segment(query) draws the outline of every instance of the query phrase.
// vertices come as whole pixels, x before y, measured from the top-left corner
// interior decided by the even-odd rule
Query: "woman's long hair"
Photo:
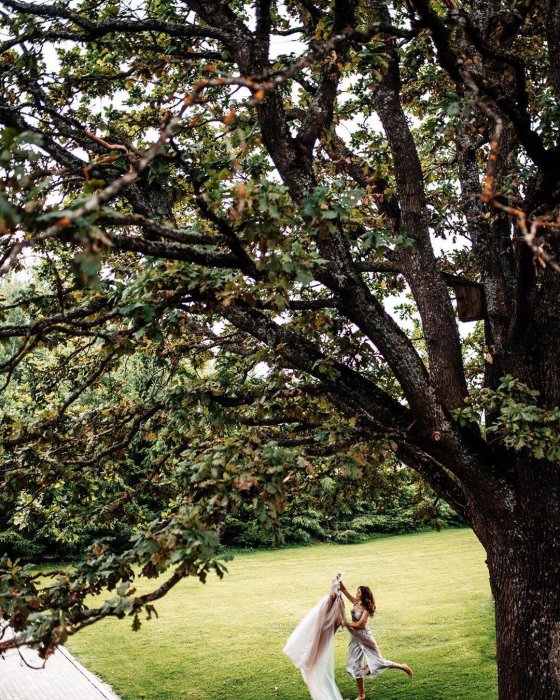
[[[372,591],[368,586],[359,586],[358,589],[361,594],[361,604],[363,608],[367,610],[371,617],[373,616],[376,610],[376,606]]]

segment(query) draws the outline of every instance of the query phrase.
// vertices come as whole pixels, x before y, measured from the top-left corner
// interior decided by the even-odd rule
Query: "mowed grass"
[[[309,608],[328,590],[331,577],[339,570],[348,572],[345,580],[350,590],[363,583],[372,587],[379,610],[370,626],[386,659],[407,663],[416,671],[412,681],[401,671],[390,670],[366,683],[368,699],[399,700],[492,700],[497,698],[492,604],[483,550],[470,530],[464,529],[389,537],[354,545],[319,544],[314,546],[238,554],[228,567],[230,573],[221,581],[213,577],[206,584],[185,580],[156,605],[160,617],[144,623],[139,633],[130,631],[131,619],[102,621],[69,640],[68,647],[87,667],[109,682],[124,700],[258,700],[307,700],[309,696],[300,674],[282,652],[286,639]],[[335,638],[336,679],[344,698],[356,698],[356,684],[344,670],[348,633],[340,629]],[[148,590],[144,582],[138,590]]]

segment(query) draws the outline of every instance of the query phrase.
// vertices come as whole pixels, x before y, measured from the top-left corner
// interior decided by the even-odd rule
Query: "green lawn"
[[[130,631],[130,620],[105,621],[86,629],[68,642],[69,649],[89,668],[111,684],[124,700],[211,700],[254,700],[259,699],[308,700],[308,694],[299,672],[281,652],[286,639],[307,610],[328,590],[330,579],[339,570],[347,571],[347,586],[371,585],[379,608],[371,627],[385,658],[407,663],[416,671],[412,681],[401,671],[391,670],[367,683],[368,698],[388,700],[492,700],[497,698],[492,605],[483,551],[471,531],[464,529],[390,537],[355,545],[322,544],[308,547],[238,554],[228,567],[230,572],[222,582],[213,577],[206,585],[186,580],[157,605],[159,619],[144,623],[139,633]],[[344,698],[356,698],[355,683],[344,670],[348,634],[342,629],[335,637],[337,681]]]

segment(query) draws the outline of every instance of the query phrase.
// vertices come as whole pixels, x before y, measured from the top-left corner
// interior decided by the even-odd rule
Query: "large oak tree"
[[[314,470],[366,472],[390,457],[412,468],[470,524],[485,549],[495,604],[500,699],[552,700],[560,695],[560,277],[557,261],[560,191],[560,3],[556,0],[394,0],[254,0],[80,0],[45,2],[2,0],[2,166],[5,193],[0,200],[2,273],[35,276],[23,292],[5,296],[3,326],[3,496],[16,504],[14,518],[49,517],[59,533],[87,520],[109,525],[121,519],[136,520],[138,534],[123,554],[100,542],[71,573],[61,571],[45,590],[29,572],[4,559],[0,587],[2,613],[22,635],[2,646],[35,639],[45,655],[67,635],[108,615],[140,614],[184,576],[224,570],[214,551],[224,516],[242,500],[253,503],[264,523],[274,520],[288,490],[313,478]],[[155,576],[173,567],[172,576],[142,597],[128,588],[138,565],[144,575]],[[146,384],[121,394],[131,364],[146,371]],[[117,587],[117,594],[97,609],[85,606],[87,594]],[[145,523],[146,500],[161,505],[157,522]]]

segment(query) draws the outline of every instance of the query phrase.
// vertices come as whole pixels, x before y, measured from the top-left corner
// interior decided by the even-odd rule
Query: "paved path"
[[[0,700],[119,700],[111,688],[85,669],[64,647],[59,647],[57,651],[47,659],[45,666],[41,668],[43,662],[33,650],[26,648],[8,651],[0,661]],[[29,668],[21,658],[20,653],[30,665],[39,669]]]

